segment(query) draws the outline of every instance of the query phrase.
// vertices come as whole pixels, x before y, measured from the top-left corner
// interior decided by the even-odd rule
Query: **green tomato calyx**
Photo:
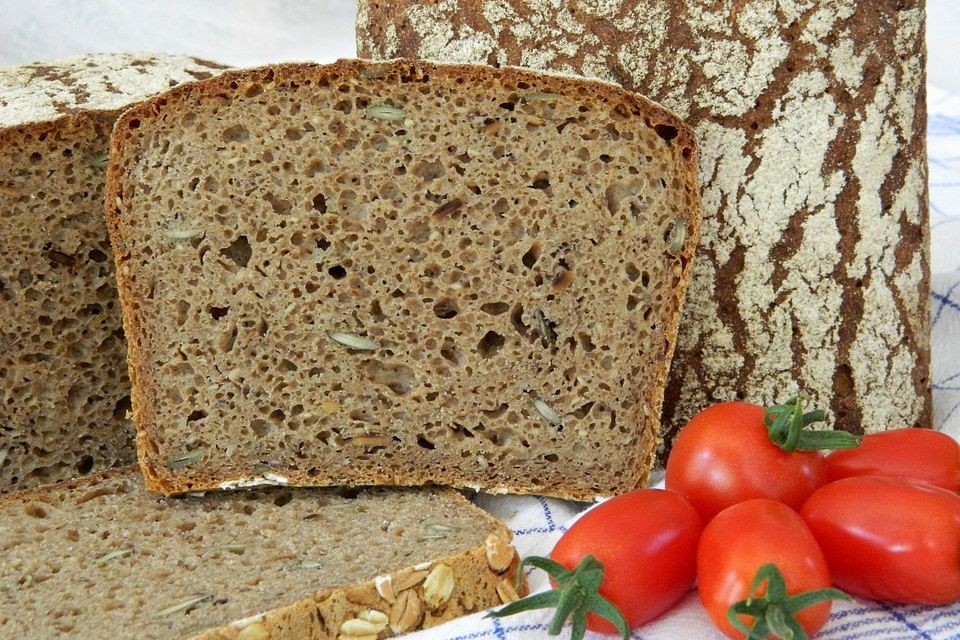
[[[823,421],[828,417],[825,411],[817,409],[805,413],[805,407],[810,398],[804,394],[799,394],[783,404],[773,405],[766,409],[763,420],[772,442],[785,452],[845,449],[859,446],[860,441],[858,437],[844,431],[832,430],[815,430],[807,428],[815,423]]]
[[[798,612],[810,606],[824,601],[837,599],[851,601],[850,597],[839,589],[828,588],[805,592],[791,596],[787,595],[784,577],[775,564],[766,564],[759,569],[752,583],[749,593],[755,594],[765,581],[767,591],[761,596],[751,596],[744,600],[735,603],[727,610],[727,619],[735,628],[746,634],[745,640],[764,640],[770,636],[786,640],[808,640],[808,636],[796,617]],[[751,616],[755,619],[752,627],[748,627],[740,618],[741,614]]]
[[[629,625],[617,607],[598,592],[603,579],[604,567],[594,556],[586,555],[574,569],[570,570],[549,558],[530,556],[523,559],[517,569],[517,589],[521,585],[524,566],[529,565],[544,571],[557,583],[557,588],[529,596],[511,603],[486,615],[498,618],[536,609],[555,608],[555,612],[548,627],[548,635],[555,636],[559,634],[567,620],[571,619],[571,640],[582,640],[585,634],[588,613],[594,613],[609,621],[617,628],[623,640],[628,640],[630,635]]]

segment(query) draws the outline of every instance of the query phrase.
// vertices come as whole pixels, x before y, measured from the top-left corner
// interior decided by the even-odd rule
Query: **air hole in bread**
[[[434,315],[439,318],[444,319],[450,319],[456,317],[459,310],[456,301],[451,298],[443,298],[436,303],[433,308]]]
[[[238,331],[235,324],[231,324],[220,336],[218,340],[218,348],[221,353],[229,353],[234,347],[238,335]]]
[[[263,438],[269,434],[271,430],[270,424],[264,420],[260,419],[253,419],[250,424],[251,431],[259,438]]]
[[[584,351],[589,352],[587,353],[594,351],[596,347],[592,341],[590,336],[585,333],[581,332],[577,334],[580,344]]]
[[[312,208],[322,214],[327,213],[327,207],[326,198],[323,193],[317,193],[312,200]]]
[[[482,337],[477,346],[478,351],[482,357],[487,358],[494,356],[505,345],[505,338],[500,334],[495,331],[490,330]]]
[[[490,418],[498,418],[504,415],[510,406],[506,403],[502,403],[495,408],[488,410],[481,410],[483,414]]]
[[[79,460],[75,466],[77,472],[81,474],[86,474],[90,472],[93,468],[94,464],[94,458],[90,455],[83,455]]]
[[[221,249],[220,253],[234,262],[238,267],[245,268],[248,264],[252,256],[252,249],[246,236],[240,236],[224,249]]]
[[[524,254],[521,260],[523,265],[528,268],[532,268],[540,257],[541,248],[538,242],[534,242]]]
[[[118,399],[113,408],[112,413],[112,417],[116,420],[127,420],[127,414],[131,409],[131,400],[129,395],[126,395]]]
[[[550,183],[549,176],[545,173],[541,173],[533,180],[530,186],[531,188],[539,190],[550,190]]]
[[[406,395],[416,388],[417,380],[414,371],[409,366],[385,363],[378,360],[372,360],[366,364],[366,371],[369,378],[374,383],[387,387],[397,395]]]
[[[224,143],[229,143],[247,141],[250,137],[250,132],[243,124],[236,124],[223,130],[221,137]]]
[[[665,141],[669,142],[676,138],[678,134],[678,131],[676,127],[670,125],[658,124],[654,126],[655,132]]]
[[[292,204],[289,200],[278,197],[272,193],[268,193],[263,197],[271,206],[274,213],[281,215],[285,215],[289,214],[292,208]]]
[[[485,313],[495,316],[505,313],[511,308],[507,303],[499,302],[495,302],[493,303],[486,303],[481,306],[481,310]]]

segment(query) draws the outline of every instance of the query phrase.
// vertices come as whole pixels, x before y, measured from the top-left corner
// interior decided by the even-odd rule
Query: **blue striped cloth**
[[[933,358],[934,427],[960,438],[960,252],[954,248],[960,247],[960,96],[950,95],[931,87],[929,93],[929,152],[931,196],[932,260],[931,306]],[[893,606],[864,600],[851,603],[835,602],[829,622],[817,636],[815,640],[937,640],[960,639],[960,604],[947,607]],[[583,508],[582,504],[536,497],[494,496],[480,495],[476,503],[507,522],[515,532],[516,545],[521,555],[547,555],[570,523]],[[501,620],[486,619],[480,614],[459,619],[438,627],[407,636],[414,640],[522,640],[546,637],[549,612],[532,612]],[[708,620],[695,592],[691,592],[678,606],[660,618],[634,631],[632,637],[637,640],[720,640],[724,638]],[[530,573],[531,590],[545,590],[548,586],[541,571]],[[612,637],[588,633],[589,640]]]

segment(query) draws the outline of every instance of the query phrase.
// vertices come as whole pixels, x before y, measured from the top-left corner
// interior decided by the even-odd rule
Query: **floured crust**
[[[91,111],[118,112],[134,103],[181,83],[210,77],[225,66],[183,55],[132,53],[91,54],[0,68],[0,128],[43,122],[79,112]]]
[[[112,144],[108,183],[106,215],[116,253],[119,285],[124,306],[124,323],[129,342],[130,373],[133,384],[133,416],[138,428],[137,442],[141,463],[149,488],[166,493],[233,487],[252,482],[297,485],[318,485],[352,483],[411,485],[431,484],[438,481],[457,486],[479,486],[491,492],[544,493],[568,498],[593,499],[597,494],[584,488],[578,477],[549,487],[521,483],[505,485],[494,482],[476,483],[458,478],[455,468],[446,470],[451,475],[438,480],[432,472],[414,467],[359,479],[333,475],[323,469],[283,469],[268,477],[252,469],[242,475],[209,468],[176,472],[164,467],[164,457],[158,453],[155,399],[163,383],[145,363],[145,329],[132,280],[137,270],[127,262],[128,212],[122,197],[125,188],[123,168],[136,155],[136,147],[125,143],[124,130],[180,108],[187,108],[197,97],[229,94],[249,82],[268,83],[314,79],[348,78],[365,72],[429,75],[432,82],[455,81],[466,78],[481,79],[492,75],[509,80],[533,80],[557,94],[587,90],[599,101],[609,101],[646,118],[650,124],[670,127],[677,135],[672,146],[675,162],[684,168],[681,178],[687,197],[685,216],[688,232],[680,248],[672,300],[678,309],[682,302],[700,229],[698,191],[695,172],[697,152],[691,131],[682,121],[662,106],[610,84],[562,76],[538,74],[524,70],[402,61],[374,64],[361,61],[342,60],[332,65],[283,65],[226,73],[212,80],[185,85],[147,101],[124,114],[118,122]],[[676,338],[678,313],[663,325],[667,349],[652,381],[645,380],[644,417],[638,427],[637,450],[624,453],[636,462],[637,473],[618,479],[619,485],[603,492],[607,494],[625,491],[646,484],[657,444],[659,428],[658,416],[669,359]]]
[[[700,145],[705,219],[703,241],[692,279],[664,409],[667,437],[711,402],[736,399],[768,404],[804,390],[830,412],[837,427],[858,433],[905,426],[930,426],[929,347],[929,238],[926,183],[924,2],[916,0],[897,3],[829,2],[783,3],[765,0],[695,3],[667,0],[640,3],[618,0],[559,4],[542,0],[361,0],[358,9],[357,34],[360,55],[376,58],[409,57],[519,65],[587,75],[618,82],[665,104],[693,124]]]
[[[350,635],[342,625],[351,620],[373,620],[380,638],[434,626],[458,617],[503,604],[526,594],[526,580],[518,592],[514,590],[519,557],[512,544],[513,533],[502,523],[471,504],[454,490],[438,488],[436,492],[455,503],[457,509],[463,509],[484,520],[484,528],[491,531],[482,545],[379,576],[373,580],[323,590],[312,596],[188,636],[200,640],[332,640]],[[95,497],[98,486],[138,471],[122,467],[42,488],[9,493],[0,498],[0,505],[56,504],[49,493],[90,489],[90,495]],[[116,637],[128,637],[119,631]]]

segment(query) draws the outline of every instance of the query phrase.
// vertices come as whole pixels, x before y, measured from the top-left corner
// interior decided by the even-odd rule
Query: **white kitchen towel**
[[[930,300],[933,363],[934,427],[960,439],[960,96],[929,88],[929,154],[931,195],[932,277]],[[830,620],[814,640],[943,640],[960,638],[960,604],[946,607],[895,606],[859,599],[853,603],[835,602]],[[479,495],[474,502],[504,520],[514,530],[516,545],[521,555],[547,555],[574,518],[588,505],[546,498]],[[482,613],[407,636],[412,640],[522,640],[545,637],[550,612],[539,611],[502,619],[486,619]],[[632,632],[635,640],[721,640],[725,637],[710,623],[694,590],[674,609],[654,621]],[[531,591],[545,590],[548,586],[543,572],[529,572]],[[588,640],[612,637],[588,632]]]

